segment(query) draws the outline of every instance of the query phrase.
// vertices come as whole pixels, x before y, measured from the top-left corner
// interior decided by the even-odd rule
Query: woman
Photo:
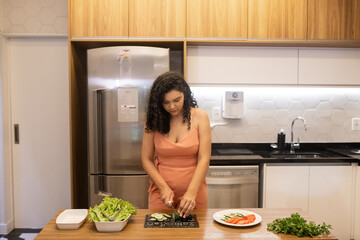
[[[144,128],[142,148],[142,164],[144,169],[150,177],[149,200],[148,208],[153,209],[163,209],[169,206],[169,201],[171,201],[173,206],[178,209],[180,216],[186,218],[194,208],[207,208],[207,192],[205,179],[208,168],[211,151],[211,131],[208,117],[205,111],[197,108],[197,103],[192,94],[190,88],[181,75],[175,72],[166,72],[158,77],[153,83],[147,105],[146,114],[146,125]]]

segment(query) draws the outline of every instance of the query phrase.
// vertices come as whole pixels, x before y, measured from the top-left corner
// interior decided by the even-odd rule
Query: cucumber
[[[180,218],[180,214],[178,212],[174,212],[172,215],[172,218],[175,220],[179,220]]]
[[[163,213],[154,213],[149,216],[151,216],[150,220],[153,221],[158,221],[160,222],[165,221],[169,218],[171,218],[171,216],[167,214]]]

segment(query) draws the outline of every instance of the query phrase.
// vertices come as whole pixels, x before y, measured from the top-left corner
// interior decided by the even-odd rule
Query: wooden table
[[[98,232],[95,227],[95,223],[86,221],[78,230],[59,230],[56,225],[56,218],[63,210],[59,211],[58,213],[46,226],[38,235],[35,239],[124,239],[128,240],[135,239],[143,240],[150,239],[155,240],[164,239],[252,239],[337,239],[332,232],[329,236],[322,236],[315,238],[299,238],[295,236],[282,234],[275,234],[267,229],[267,224],[278,218],[290,217],[291,213],[298,213],[307,220],[311,220],[307,213],[300,209],[290,208],[292,209],[277,209],[255,208],[251,209],[244,209],[258,213],[262,218],[262,222],[256,226],[248,227],[230,227],[217,223],[212,217],[214,213],[224,209],[204,209],[194,210],[193,213],[197,215],[200,227],[198,228],[144,228],[145,215],[160,212],[171,214],[171,211],[144,209],[138,209],[136,214],[131,217],[126,227],[120,232],[106,233]]]

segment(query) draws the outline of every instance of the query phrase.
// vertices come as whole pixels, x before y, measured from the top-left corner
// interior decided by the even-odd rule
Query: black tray
[[[145,219],[144,228],[199,228],[199,224],[197,218],[198,217],[194,214],[192,214],[192,218],[190,219],[184,219],[176,220],[176,221],[172,218],[170,218],[161,222],[159,221],[150,221],[151,215],[146,215]]]

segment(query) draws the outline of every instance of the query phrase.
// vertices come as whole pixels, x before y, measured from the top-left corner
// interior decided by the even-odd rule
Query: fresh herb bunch
[[[281,233],[295,235],[299,237],[309,236],[312,237],[317,236],[321,234],[328,234],[330,233],[329,229],[332,229],[331,225],[328,225],[323,222],[322,226],[321,224],[317,225],[312,221],[308,222],[297,213],[293,214],[292,213],[290,218],[276,219],[271,223],[267,224],[267,229],[274,232],[275,233]]]

